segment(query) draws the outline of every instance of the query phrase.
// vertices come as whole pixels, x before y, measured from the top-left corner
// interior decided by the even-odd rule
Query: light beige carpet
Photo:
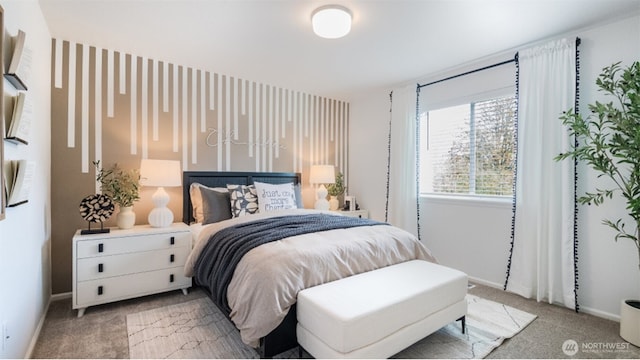
[[[196,300],[128,315],[126,319],[130,358],[258,358],[257,352],[241,342],[238,331],[233,326],[207,297]],[[533,321],[536,316],[502,304],[468,294],[467,334],[461,334],[460,322],[454,322],[396,355],[399,358],[482,358],[486,356],[506,339],[515,335]],[[294,358],[298,357],[298,350],[294,349],[284,353],[277,357]]]

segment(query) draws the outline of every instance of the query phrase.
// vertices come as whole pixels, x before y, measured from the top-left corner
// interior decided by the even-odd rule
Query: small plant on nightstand
[[[132,209],[134,202],[140,199],[139,193],[140,183],[140,176],[137,169],[127,170],[123,169],[116,163],[107,169],[101,168],[98,160],[94,164],[96,168],[96,179],[101,185],[101,189],[103,193],[111,197],[115,203],[119,205],[120,210],[117,216],[117,223],[119,228],[127,229],[132,227],[135,223],[135,214]]]
[[[329,184],[327,187],[328,194],[330,195],[330,210],[337,210],[339,207],[339,201],[337,197],[345,193],[346,188],[344,186],[344,182],[343,175],[340,171],[336,176],[335,183],[333,184]]]

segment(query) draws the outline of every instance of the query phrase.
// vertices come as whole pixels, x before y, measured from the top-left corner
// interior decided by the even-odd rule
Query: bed
[[[218,219],[212,222],[205,219],[206,225],[193,224],[202,221],[202,216],[196,214],[192,200],[194,183],[223,192],[227,185],[243,187],[254,184],[260,189],[269,188],[267,184],[291,190],[299,201],[300,173],[230,172],[186,171],[183,175],[183,223],[192,224],[194,231],[194,247],[185,267],[185,273],[194,278],[194,283],[204,289],[213,301],[239,329],[243,342],[257,349],[261,357],[271,357],[296,346],[296,317],[295,304],[297,292],[305,288],[394,264],[415,259],[436,261],[427,250],[412,234],[384,223],[341,216],[335,213],[298,209],[268,211],[264,208],[257,214]],[[224,249],[235,260],[228,262],[218,261]],[[260,245],[235,253],[244,247],[257,240]],[[275,240],[261,240],[263,233],[267,236],[281,236]],[[238,238],[230,242],[224,236]],[[233,199],[230,206],[233,213],[235,204]],[[241,244],[236,247],[227,244]],[[220,282],[218,278],[228,278]]]

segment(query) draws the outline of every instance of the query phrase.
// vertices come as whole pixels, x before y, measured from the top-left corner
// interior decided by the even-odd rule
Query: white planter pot
[[[330,206],[329,210],[336,211],[334,210],[338,210],[339,206],[339,201],[336,196],[330,196],[329,204]]]
[[[623,339],[636,346],[640,346],[640,300],[624,300],[621,302],[620,323],[620,335]]]
[[[132,206],[128,207],[121,207],[117,215],[116,219],[118,228],[123,229],[128,229],[132,228],[135,224],[136,216],[133,211],[133,207]]]

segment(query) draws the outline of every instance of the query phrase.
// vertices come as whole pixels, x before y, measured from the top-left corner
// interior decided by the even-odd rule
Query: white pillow
[[[198,223],[202,223],[204,219],[203,207],[203,203],[202,196],[200,191],[200,187],[204,187],[218,192],[227,193],[227,187],[214,187],[216,188],[207,187],[201,184],[196,182],[191,184],[189,189],[192,206],[193,216],[197,224]]]
[[[293,183],[279,184],[271,184],[258,182],[254,182],[257,192],[259,212],[265,212],[289,209],[297,209],[295,192]]]

